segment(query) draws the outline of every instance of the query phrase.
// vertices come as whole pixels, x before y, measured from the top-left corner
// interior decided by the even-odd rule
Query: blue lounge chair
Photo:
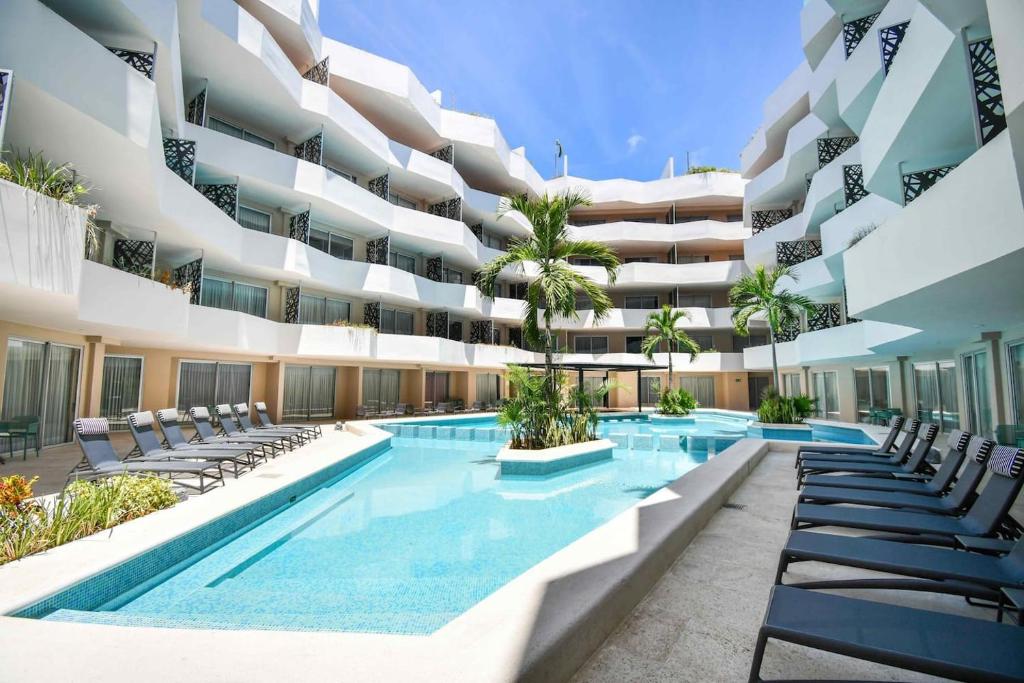
[[[874,453],[883,456],[892,455],[896,446],[896,441],[900,434],[905,421],[904,417],[900,416],[893,419],[890,430],[885,439],[880,446],[868,445],[863,446],[851,444],[824,444],[816,443],[801,445],[797,452],[797,463],[805,457],[826,454],[841,454],[864,455]]]
[[[903,448],[889,459],[875,462],[865,462],[851,461],[847,462],[808,460],[802,461],[798,469],[798,487],[803,485],[804,479],[808,474],[841,473],[850,473],[876,475],[919,474],[933,473],[934,469],[927,462],[927,458],[931,451],[931,447],[938,433],[937,425],[926,425],[923,437],[917,440],[908,455]],[[909,436],[905,441],[910,441]]]
[[[126,460],[130,461],[179,460],[200,459],[219,462],[232,465],[232,473],[237,478],[241,467],[253,467],[254,463],[247,449],[226,450],[219,448],[211,448],[201,444],[189,445],[176,449],[163,447],[154,430],[155,417],[151,411],[143,411],[129,414],[128,419],[129,430],[136,444],[139,455],[129,456]]]
[[[300,444],[308,443],[312,437],[308,432],[302,429],[286,428],[275,428],[257,427],[251,420],[249,416],[248,405],[240,403],[230,407],[238,426],[246,433],[254,433],[280,435],[290,439],[294,439]]]
[[[208,409],[204,407],[191,407],[189,413],[196,430],[197,437],[201,439],[203,443],[228,444],[238,445],[238,447],[259,445],[265,449],[269,449],[269,456],[274,457],[288,446],[278,438],[267,435],[263,436],[245,435],[230,436],[226,435],[217,435],[211,422]]]
[[[853,463],[898,463],[905,459],[911,451],[916,439],[920,434],[920,430],[928,426],[923,424],[919,421],[913,420],[908,425],[903,439],[894,452],[873,451],[860,453],[827,453],[823,454],[811,453],[798,454],[798,466],[802,464],[806,470],[808,462],[834,463],[838,464]]]
[[[275,429],[279,428],[294,429],[299,429],[307,432],[311,432],[316,437],[322,436],[321,426],[317,424],[288,424],[278,425],[272,422],[268,413],[266,404],[263,402],[255,402],[254,404],[256,415],[261,427]]]
[[[228,403],[215,406],[223,435],[234,438],[244,436],[263,438],[272,438],[288,445],[290,450],[302,443],[301,436],[290,430],[286,430],[282,432],[267,430],[261,430],[257,435],[257,430],[245,431],[235,420],[232,408]]]
[[[267,455],[263,444],[222,442],[207,443],[203,441],[193,442],[185,438],[178,421],[178,411],[172,407],[156,411],[156,420],[164,436],[164,445],[175,450],[199,449],[206,450],[217,450],[229,452],[247,452],[253,464],[258,464],[258,460],[267,460]]]

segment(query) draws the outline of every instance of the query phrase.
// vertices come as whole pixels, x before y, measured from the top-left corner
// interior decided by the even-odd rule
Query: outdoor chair
[[[812,454],[814,459],[818,459],[819,454],[848,454],[861,456],[871,454],[875,454],[881,457],[887,457],[892,455],[896,446],[896,441],[900,435],[905,420],[901,417],[894,420],[886,438],[880,446],[862,446],[847,444],[819,444],[815,443],[798,446],[797,463]]]
[[[230,451],[236,452],[244,451],[250,455],[253,465],[257,464],[258,459],[266,460],[268,456],[266,451],[261,444],[233,442],[229,441],[206,443],[205,441],[191,442],[185,437],[178,422],[178,411],[172,407],[156,411],[156,420],[164,436],[164,446],[177,450],[192,449]]]
[[[121,461],[109,439],[109,424],[106,418],[80,418],[75,420],[74,426],[78,437],[78,443],[83,455],[83,460],[69,475],[67,481],[78,478],[96,479],[126,474],[141,475],[165,475],[172,479],[176,474],[199,478],[198,486],[183,482],[179,478],[174,480],[178,485],[204,493],[209,487],[210,481],[224,483],[220,462],[206,461]]]
[[[312,438],[303,430],[298,430],[290,428],[273,428],[257,427],[249,417],[248,406],[242,402],[233,406],[227,406],[229,415],[233,411],[238,426],[242,432],[247,433],[274,435],[280,436],[291,440],[293,439],[301,445],[306,443]],[[218,412],[219,414],[224,406],[218,406]]]
[[[253,438],[270,439],[286,444],[291,451],[298,443],[299,439],[293,432],[280,433],[275,431],[264,430],[247,432],[236,422],[232,413],[232,407],[228,404],[221,404],[214,407],[220,422],[222,434],[232,438],[239,438],[243,436],[248,436]]]
[[[1024,681],[1024,628],[967,617],[886,604],[787,586],[773,586],[763,623],[758,634],[749,677],[750,682],[761,681],[760,672],[767,641],[772,639],[922,673],[963,681]]]
[[[262,427],[273,429],[298,429],[309,433],[313,436],[320,437],[322,433],[320,425],[314,424],[287,424],[277,425],[272,422],[269,416],[265,402],[255,402],[254,405],[257,419],[260,421]]]
[[[235,479],[239,476],[240,467],[251,467],[255,465],[247,449],[226,450],[222,449],[212,449],[201,444],[191,445],[179,449],[165,448],[158,437],[154,428],[155,419],[151,410],[129,414],[127,421],[128,427],[137,447],[138,455],[126,457],[126,461],[191,460],[198,459],[221,462],[223,464],[231,463]]]
[[[802,486],[804,477],[808,474],[836,473],[875,474],[883,475],[900,473],[911,474],[920,472],[931,473],[933,470],[926,460],[938,431],[937,425],[927,425],[923,437],[917,441],[916,447],[912,448],[918,433],[914,426],[914,420],[898,451],[888,458],[879,460],[870,455],[868,461],[854,457],[850,460],[803,460],[798,467],[798,486]]]
[[[269,455],[275,457],[286,448],[286,444],[279,439],[269,435],[259,436],[242,434],[238,435],[217,435],[213,427],[208,408],[199,406],[190,408],[190,414],[198,437],[204,443],[226,444],[244,446],[253,446],[258,445],[270,450]]]

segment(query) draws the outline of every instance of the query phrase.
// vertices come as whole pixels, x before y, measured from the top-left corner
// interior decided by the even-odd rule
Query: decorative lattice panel
[[[470,230],[474,235],[478,241],[483,242],[483,224],[479,223],[472,226],[470,226]]]
[[[191,304],[200,304],[200,293],[202,281],[203,267],[202,259],[200,258],[172,269],[172,282],[175,287],[185,290],[189,295]]]
[[[843,166],[843,176],[845,205],[847,208],[868,195],[863,183],[863,170],[860,164]]]
[[[521,328],[508,328],[508,337],[509,345],[518,348],[523,348],[523,336]]]
[[[368,181],[368,188],[370,192],[383,199],[387,200],[389,197],[389,177],[388,173]]]
[[[303,78],[322,85],[328,85],[329,79],[329,56],[316,64],[303,74]]]
[[[903,174],[904,199],[904,203],[908,204],[920,196],[934,185],[956,167],[956,165],[948,165],[911,173]]]
[[[284,323],[297,324],[300,319],[301,291],[300,287],[293,287],[285,289],[285,304]]]
[[[113,259],[113,265],[116,269],[143,277],[152,278],[153,261],[155,249],[155,243],[150,241],[123,239],[118,239],[114,242]]]
[[[774,335],[777,342],[781,343],[795,340],[800,333],[800,326],[798,320],[793,320],[787,325],[783,325],[779,331]]]
[[[366,249],[366,262],[373,264],[387,265],[389,257],[389,235],[377,239],[368,241]]]
[[[471,322],[470,335],[470,343],[475,344],[489,344],[493,343],[493,333],[494,329],[493,320],[479,320]]]
[[[462,342],[463,338],[463,323],[460,321],[453,321],[449,323],[448,339]]]
[[[199,126],[205,126],[207,90],[205,87],[188,104],[186,114],[186,121]]]
[[[822,248],[820,240],[797,240],[795,241],[782,241],[776,243],[776,260],[779,265],[788,266],[792,266],[818,256],[822,255]]]
[[[752,233],[756,234],[794,216],[793,215],[792,209],[769,209],[767,210],[753,211],[751,215],[752,217]]]
[[[216,206],[233,219],[237,220],[238,188],[237,184],[198,184],[194,187]]]
[[[430,214],[454,220],[461,220],[462,216],[462,200],[459,196],[451,199],[442,201],[428,206],[426,211]]]
[[[841,325],[841,308],[839,303],[814,304],[814,313],[808,316],[807,321],[807,325],[808,331],[813,331],[825,329]]]
[[[454,145],[449,144],[431,153],[430,155],[449,164],[453,164],[454,160]]]
[[[320,132],[301,143],[295,146],[294,154],[296,157],[318,165],[322,165],[323,141],[323,133]]]
[[[380,327],[380,302],[364,303],[364,316],[363,323],[368,326],[379,331]]]
[[[910,22],[909,21],[880,29],[879,32],[881,51],[881,56],[884,72],[887,76],[891,68],[896,55],[909,27]]]
[[[447,338],[448,336],[449,314],[446,312],[428,312],[426,316],[426,333],[428,337]]]
[[[152,80],[153,79],[155,64],[155,54],[116,48],[112,48],[108,47],[107,49],[137,71]]]
[[[969,50],[975,98],[975,106],[979,124],[982,145],[988,143],[1007,126],[999,76],[992,38],[969,43]]]
[[[289,227],[289,237],[304,243],[308,241],[310,218],[310,211],[307,210],[290,218]]]
[[[856,136],[842,136],[844,137],[824,138],[817,139],[817,151],[819,164],[819,168],[822,168],[855,145],[860,139]]]
[[[879,13],[875,13],[864,17],[844,23],[843,28],[843,38],[846,58],[849,58],[855,49],[859,44],[870,29],[879,15]]]
[[[432,281],[441,282],[442,278],[443,265],[442,258],[439,256],[426,259],[426,277]]]
[[[176,174],[192,186],[194,180],[196,157],[196,141],[172,138],[164,138],[163,143],[165,159],[165,164]]]

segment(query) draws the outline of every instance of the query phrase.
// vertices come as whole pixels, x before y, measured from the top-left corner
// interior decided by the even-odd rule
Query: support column
[[[1002,332],[996,331],[992,332],[983,332],[981,338],[986,344],[991,360],[991,370],[992,392],[994,400],[992,407],[993,424],[988,427],[994,431],[998,425],[1013,422],[1008,417],[1010,412],[1005,399],[1003,365],[1001,342]]]
[[[274,422],[284,422],[283,415],[283,399],[285,363],[273,358],[266,366],[265,394],[262,400],[267,404],[268,413]]]
[[[641,377],[642,371],[638,369],[637,372],[637,396],[638,412],[642,414],[642,384]]]
[[[578,404],[577,406],[578,410],[582,412],[583,407],[582,402],[582,394],[584,379],[584,371],[582,367],[577,368],[577,388],[579,393],[578,396]]]
[[[103,368],[105,353],[105,344],[101,336],[87,336],[83,361],[81,396],[81,404],[76,412],[79,416],[96,417],[100,415]]]

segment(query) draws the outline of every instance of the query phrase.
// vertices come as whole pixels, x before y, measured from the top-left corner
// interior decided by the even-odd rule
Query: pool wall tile
[[[454,429],[455,433],[455,438],[458,440],[472,440],[476,428],[468,427],[458,427]]]
[[[631,448],[638,450],[653,450],[653,436],[649,434],[633,434],[631,440]]]
[[[403,437],[410,438],[417,438],[417,425],[401,425],[399,435]]]
[[[660,435],[658,441],[658,450],[665,451],[677,451],[681,450],[680,439],[680,435]]]
[[[432,439],[436,438],[436,426],[421,425],[418,429],[418,438],[425,439]]]
[[[629,434],[623,433],[610,433],[607,438],[615,443],[617,448],[629,448]]]
[[[449,426],[436,426],[435,438],[440,439],[453,439],[453,428]]]

